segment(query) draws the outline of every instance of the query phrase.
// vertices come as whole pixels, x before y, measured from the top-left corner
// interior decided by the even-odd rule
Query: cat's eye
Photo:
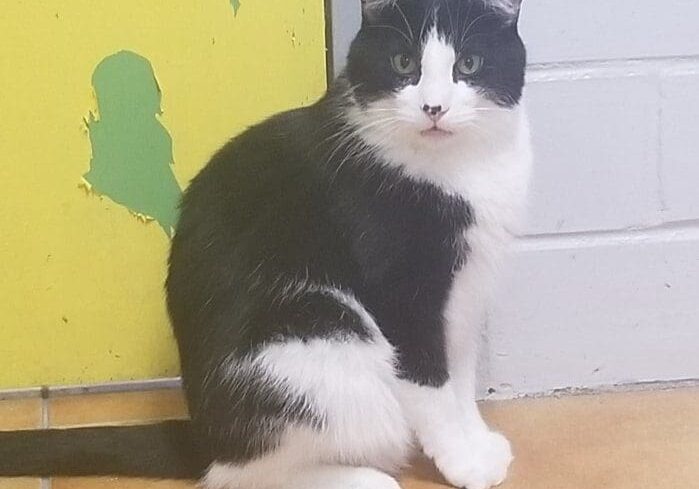
[[[403,53],[393,56],[391,60],[394,71],[399,74],[405,76],[413,75],[417,71],[418,67],[417,63],[413,57],[406,53]]]
[[[482,68],[484,64],[484,57],[477,55],[468,55],[460,58],[456,65],[458,73],[464,76],[472,76],[479,72]]]

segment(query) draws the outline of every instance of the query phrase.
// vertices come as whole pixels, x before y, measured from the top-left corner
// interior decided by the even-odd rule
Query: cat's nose
[[[448,110],[447,108],[446,111],[442,105],[433,105],[425,104],[422,108],[423,112],[432,120],[436,122],[442,118]]]

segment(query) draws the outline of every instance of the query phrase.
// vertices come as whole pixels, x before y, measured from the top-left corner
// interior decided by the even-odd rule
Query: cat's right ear
[[[361,0],[363,25],[364,23],[366,25],[376,23],[379,17],[381,10],[387,6],[387,5],[391,4],[393,0]]]
[[[522,0],[490,0],[493,6],[498,9],[509,17],[509,23],[516,27],[519,20],[520,12],[521,10]]]

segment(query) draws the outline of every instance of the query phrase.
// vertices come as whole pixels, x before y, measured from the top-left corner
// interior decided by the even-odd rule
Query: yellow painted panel
[[[0,179],[0,388],[50,384],[74,384],[177,375],[177,354],[165,311],[163,285],[169,240],[157,223],[145,224],[108,198],[90,195],[78,187],[82,176],[90,169],[91,145],[83,119],[96,110],[90,79],[97,65],[106,57],[125,49],[137,53],[150,61],[162,91],[162,123],[172,137],[174,146],[174,173],[183,188],[218,147],[238,131],[272,113],[314,101],[325,88],[325,48],[322,0],[243,0],[236,15],[229,0],[125,0],[106,2],[88,0],[5,1],[0,12]]]

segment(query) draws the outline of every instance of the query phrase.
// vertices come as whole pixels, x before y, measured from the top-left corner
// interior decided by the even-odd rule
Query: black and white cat
[[[512,456],[508,440],[488,428],[478,412],[475,395],[476,359],[484,313],[505,248],[518,228],[527,189],[531,160],[527,121],[521,104],[526,54],[518,32],[519,0],[364,0],[362,28],[351,47],[347,68],[322,100],[312,106],[278,115],[231,140],[192,182],[184,197],[180,222],[173,240],[167,288],[168,304],[181,355],[184,382],[192,417],[191,425],[169,426],[189,433],[205,489],[398,489],[394,475],[405,465],[414,447],[422,448],[452,485],[470,489],[487,489],[504,481]],[[152,455],[153,474],[169,474],[163,466],[177,457]],[[115,431],[115,445],[134,440]],[[110,470],[134,474],[113,463]]]

